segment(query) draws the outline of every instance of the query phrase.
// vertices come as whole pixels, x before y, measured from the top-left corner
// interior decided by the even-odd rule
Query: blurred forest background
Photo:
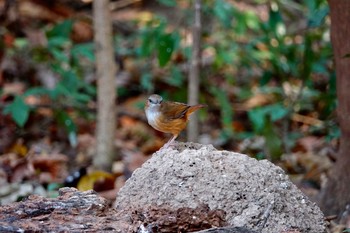
[[[104,196],[113,200],[118,190],[135,169],[145,161],[171,137],[156,131],[147,124],[143,108],[149,94],[157,93],[167,100],[188,103],[188,78],[191,71],[192,48],[194,44],[193,29],[195,11],[191,0],[122,0],[110,2],[114,58],[117,72],[111,85],[116,91],[116,129],[112,135],[115,152],[110,171],[92,169],[96,148],[97,82],[94,36],[92,0],[0,0],[0,200],[2,204],[18,201],[32,193],[55,197],[60,186],[73,186],[83,190],[94,189]],[[200,66],[198,102],[208,104],[207,108],[198,112],[199,134],[194,140],[204,144],[213,144],[216,148],[244,153],[257,159],[267,159],[282,167],[301,190],[316,202],[319,192],[336,160],[339,147],[340,131],[336,116],[337,103],[335,66],[330,36],[330,8],[326,0],[283,0],[279,1],[263,0],[234,1],[228,0],[202,0],[201,5],[200,46]],[[177,140],[186,142],[186,131]],[[342,224],[350,226],[350,218]]]

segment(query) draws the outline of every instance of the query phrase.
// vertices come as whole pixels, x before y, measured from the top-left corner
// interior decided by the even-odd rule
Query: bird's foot
[[[164,145],[162,148],[163,149],[164,147],[164,149],[168,148],[172,146],[174,146],[175,139],[176,139],[178,135],[175,135],[165,144]]]
[[[176,142],[174,141],[171,141],[167,142],[167,143],[163,145],[162,149],[173,148],[176,144]]]

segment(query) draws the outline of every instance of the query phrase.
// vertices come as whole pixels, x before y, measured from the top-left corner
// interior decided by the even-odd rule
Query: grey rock
[[[202,204],[207,204],[211,210],[220,209],[226,211],[226,220],[231,226],[243,227],[264,233],[278,233],[294,229],[301,232],[314,233],[321,233],[326,231],[324,217],[318,206],[309,200],[290,180],[282,169],[266,160],[259,161],[242,154],[226,151],[216,150],[213,146],[190,143],[178,143],[171,148],[162,149],[154,154],[142,167],[136,170],[117,195],[116,206],[117,210],[123,210],[164,204],[171,205],[174,209],[184,207],[196,208]]]

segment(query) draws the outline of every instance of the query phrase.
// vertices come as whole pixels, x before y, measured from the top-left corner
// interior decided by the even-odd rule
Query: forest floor
[[[139,86],[141,70],[137,70],[137,63],[127,56],[117,59],[123,68],[118,76],[117,84],[128,94],[120,94],[118,102],[118,125],[115,136],[117,156],[111,173],[100,171],[91,171],[92,158],[95,154],[95,125],[96,101],[92,100],[81,109],[84,115],[76,113],[74,107],[56,104],[45,97],[27,95],[24,101],[32,107],[27,123],[22,127],[18,127],[10,115],[0,114],[0,201],[2,205],[21,200],[31,194],[37,194],[47,197],[58,197],[58,187],[66,186],[75,187],[82,191],[93,189],[109,200],[114,201],[118,191],[136,168],[140,167],[155,152],[160,149],[170,136],[156,131],[147,124],[143,108],[148,95],[134,87]],[[1,0],[0,4],[5,20],[0,23],[8,29],[0,32],[4,42],[0,45],[0,85],[2,89],[0,93],[0,107],[2,111],[15,100],[15,96],[23,94],[30,87],[55,85],[57,77],[48,66],[34,62],[31,58],[32,54],[10,52],[24,39],[35,45],[45,44],[46,40],[42,25],[53,25],[65,19],[76,18],[71,39],[76,43],[91,42],[93,37],[91,21],[91,5],[82,1],[50,1],[32,0],[18,1],[16,7],[10,4],[10,9],[4,9],[6,0]],[[275,163],[284,169],[291,179],[314,202],[327,173],[334,162],[338,140],[328,140],[325,135],[307,135],[296,140],[290,152],[282,155]],[[264,145],[264,139],[260,136],[252,137],[248,139],[232,139],[224,142],[220,137],[221,125],[218,119],[219,109],[212,98],[209,96],[204,99],[210,107],[204,110],[206,118],[200,117],[202,126],[199,142],[205,144],[212,144],[217,148],[246,154],[257,159]],[[114,1],[112,5],[115,9],[113,16],[115,31],[126,34],[133,30],[126,21],[140,20],[156,13],[165,15],[178,24],[177,12],[148,1],[134,1],[134,4],[123,6]],[[235,132],[242,132],[250,128],[247,113],[250,108],[271,102],[271,95],[258,94],[241,103],[234,101],[235,121],[231,123]],[[304,133],[320,121],[310,116],[294,115],[292,125]],[[70,131],[59,121],[73,119],[77,129],[74,135],[69,135]],[[175,88],[165,84],[162,80],[155,79],[156,86],[169,92],[173,92]],[[223,78],[216,75],[213,82],[222,84]],[[96,80],[91,75],[86,78],[92,86]],[[63,109],[70,117],[57,113],[57,108]],[[330,226],[334,232],[342,232],[333,229],[341,228],[335,224]],[[185,141],[184,133],[176,140]],[[350,226],[350,219],[345,225]]]

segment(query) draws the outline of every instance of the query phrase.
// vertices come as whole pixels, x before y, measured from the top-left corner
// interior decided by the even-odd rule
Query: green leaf
[[[326,17],[329,13],[329,7],[330,6],[326,5],[325,6],[313,12],[312,13],[308,21],[308,27],[318,27],[322,25]]]
[[[78,89],[80,80],[76,73],[71,70],[67,71],[65,71],[62,75],[62,84],[68,88],[69,90],[74,91]]]
[[[73,27],[73,20],[69,19],[70,20],[65,20],[60,23],[57,24],[52,28],[46,32],[46,36],[49,38],[56,37],[60,37],[69,38]]]
[[[254,11],[248,10],[243,14],[245,15],[245,19],[247,27],[249,27],[251,29],[255,30],[259,29],[260,24],[260,20],[256,13]]]
[[[18,126],[23,127],[26,122],[27,122],[29,115],[30,111],[30,107],[26,104],[21,96],[16,96],[13,102],[4,109],[4,113],[6,114],[10,114],[15,122]]]
[[[97,92],[96,87],[88,83],[84,82],[82,82],[81,85],[82,90],[88,94],[88,95],[92,96],[96,96]]]
[[[171,74],[169,78],[167,79],[167,83],[169,83],[169,84],[177,87],[181,87],[183,83],[184,79],[183,75],[179,68],[175,66],[174,65],[171,69]]]
[[[315,11],[317,8],[319,4],[318,5],[318,1],[312,0],[305,0],[304,3],[306,7],[309,11]]]
[[[153,27],[151,21],[150,24],[145,29],[141,31],[141,36],[140,34],[141,40],[141,45],[139,49],[139,54],[142,56],[150,56],[155,49],[156,49],[156,45],[158,41],[156,38],[157,38],[162,34],[164,30],[166,25],[164,20],[160,20],[159,24],[157,27]]]
[[[265,125],[266,111],[262,108],[254,108],[256,109],[252,109],[248,112],[248,116],[253,125],[254,131],[258,133],[261,132]]]
[[[50,49],[56,48],[56,49],[60,48],[61,49],[66,47],[70,45],[71,44],[71,40],[68,38],[63,37],[59,36],[57,37],[55,37],[48,39],[48,44],[47,44],[50,51],[52,50]]]
[[[80,102],[85,103],[89,102],[92,98],[91,96],[84,93],[75,92],[71,94],[71,97],[75,99],[73,100]]]
[[[288,109],[284,107],[281,103],[277,103],[272,105],[267,106],[267,114],[271,116],[271,120],[274,122],[283,118],[289,113]]]
[[[68,137],[70,144],[72,147],[76,147],[78,143],[77,139],[77,135],[76,131],[69,131],[68,133]]]
[[[66,53],[60,49],[52,48],[51,50],[50,48],[50,53],[53,55],[54,59],[60,62],[63,62],[68,63],[69,61],[69,59]]]
[[[72,147],[76,147],[77,145],[77,128],[75,124],[69,115],[64,111],[57,111],[56,114],[56,118],[59,124],[64,127],[65,131],[68,133],[68,138],[70,143]]]
[[[259,82],[260,86],[263,86],[269,83],[273,76],[273,73],[269,70],[266,71],[265,70]]]
[[[162,67],[166,65],[170,59],[173,52],[174,51],[175,41],[172,35],[173,34],[164,34],[160,36],[157,41],[158,57],[159,65]]]
[[[79,44],[74,46],[71,51],[72,56],[78,59],[79,59],[79,55],[80,56],[84,57],[88,59],[92,62],[96,61],[95,60],[95,56],[94,53],[93,44],[91,43],[86,43],[82,44]]]
[[[277,3],[273,3],[273,6],[275,7],[271,7],[270,10],[268,24],[267,30],[272,32],[277,38],[276,39],[285,35],[286,31],[286,27],[283,21],[283,19],[280,11],[278,8],[278,7]],[[279,45],[284,44],[280,42]]]
[[[140,55],[143,56],[149,56],[154,48],[154,33],[150,31],[147,30],[141,34],[141,38],[142,40],[140,48]]]
[[[233,132],[232,124],[233,116],[233,109],[230,101],[226,93],[224,92],[220,89],[212,86],[210,89],[211,92],[215,97],[219,103],[220,107],[221,115],[221,122],[223,126],[223,134],[226,138],[231,136]]]
[[[335,124],[333,124],[328,126],[328,136],[327,134],[326,139],[329,143],[331,140],[338,139],[339,139],[341,135],[341,132],[339,126]]]
[[[257,152],[257,155],[256,153],[255,157],[257,160],[261,160],[266,159],[266,156],[263,152],[259,151],[261,152]]]
[[[272,122],[274,122],[283,118],[289,113],[288,109],[284,107],[281,103],[275,103],[277,104],[267,105],[269,106],[260,107],[253,109],[248,112],[248,116],[253,125],[255,132],[260,133],[261,133],[264,128],[265,128],[267,123],[266,120],[267,116]]]
[[[23,96],[38,95],[45,95],[49,94],[50,91],[46,88],[42,87],[34,87],[32,88],[28,88],[30,89],[26,90]]]
[[[158,2],[166,6],[171,7],[175,7],[177,5],[177,1],[175,0],[157,0]]]
[[[71,92],[66,86],[61,83],[63,82],[59,82],[56,86],[55,89],[52,90],[50,94],[50,97],[54,99],[56,99],[58,97],[63,95],[64,96],[68,96],[72,93]]]
[[[279,10],[277,9],[270,9],[269,16],[268,25],[271,27],[269,28],[275,32],[277,32],[278,25],[282,23],[283,23],[282,18],[282,17]]]
[[[314,53],[312,49],[312,39],[310,36],[306,35],[305,37],[304,52],[304,56],[302,66],[302,70],[300,76],[301,74],[301,79],[308,80],[312,70],[312,66],[314,63]]]
[[[19,49],[22,49],[28,46],[29,42],[28,43],[28,39],[24,38],[16,38],[14,42],[14,46]]]
[[[141,77],[141,84],[142,88],[143,88],[148,91],[151,91],[153,88],[152,78],[152,74],[148,72],[147,73],[143,73]]]
[[[235,11],[234,13],[234,9],[232,5],[223,0],[216,0],[214,3],[214,14],[219,20],[223,25],[224,27],[228,28],[232,26],[232,21]]]
[[[247,23],[246,25],[247,21],[246,18],[244,14],[235,14],[236,17],[235,18],[236,23],[234,29],[235,29],[235,33],[239,34],[237,35],[241,35],[245,34],[245,33],[247,29]]]
[[[273,161],[274,160],[279,159],[282,153],[282,141],[280,137],[276,132],[271,120],[267,119],[269,118],[267,117],[265,126],[263,132],[263,136],[265,137],[265,141],[268,152],[268,153]]]
[[[57,190],[62,187],[63,187],[63,185],[59,183],[49,183],[47,186],[47,191],[52,191]]]

